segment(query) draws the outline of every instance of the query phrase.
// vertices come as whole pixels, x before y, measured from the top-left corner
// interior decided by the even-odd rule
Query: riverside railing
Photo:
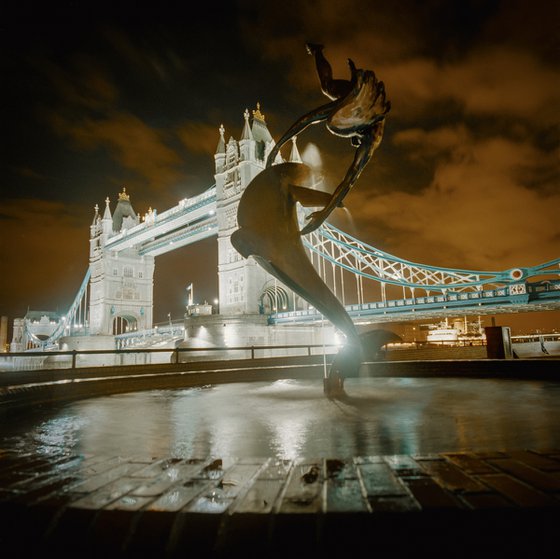
[[[76,369],[90,367],[97,367],[143,365],[168,363],[172,364],[187,363],[194,361],[213,361],[237,359],[247,359],[254,360],[259,358],[321,355],[335,353],[339,346],[318,344],[309,344],[305,345],[216,347],[160,349],[135,349],[48,351],[43,352],[35,351],[11,353],[0,353],[0,371],[19,371],[61,369]]]

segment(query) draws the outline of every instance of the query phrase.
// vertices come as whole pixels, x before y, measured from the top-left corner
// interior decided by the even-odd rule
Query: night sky
[[[124,185],[136,212],[142,215],[151,207],[163,212],[183,198],[203,192],[213,184],[214,158],[220,123],[226,127],[226,139],[241,136],[244,110],[260,103],[270,131],[276,139],[302,114],[324,103],[312,59],[305,51],[306,41],[323,43],[336,77],[349,78],[347,58],[352,58],[358,68],[372,69],[385,84],[392,108],[387,118],[383,143],[345,202],[348,210],[332,215],[333,224],[375,246],[412,261],[448,267],[494,270],[535,265],[560,256],[559,128],[560,102],[559,43],[560,3],[552,1],[308,1],[206,3],[196,14],[177,11],[172,3],[154,3],[151,13],[128,3],[101,14],[98,3],[61,2],[43,13],[31,2],[18,4],[17,15],[2,15],[0,26],[2,73],[2,204],[0,210],[0,314],[15,318],[30,309],[65,312],[87,271],[89,230],[96,203],[102,208],[108,195],[113,207]],[[187,285],[193,281],[196,302],[211,301],[217,296],[217,241],[213,238],[156,259],[155,322],[183,316]],[[333,189],[343,176],[355,152],[348,140],[331,136],[321,124],[300,134],[299,152],[315,161],[319,150],[327,186]],[[530,314],[523,319],[530,327],[560,327],[560,313]]]

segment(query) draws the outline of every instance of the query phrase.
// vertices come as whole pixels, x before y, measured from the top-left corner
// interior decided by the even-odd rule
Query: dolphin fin
[[[289,186],[290,192],[295,199],[303,206],[310,207],[324,207],[330,202],[332,195],[328,192],[311,189],[290,184]]]

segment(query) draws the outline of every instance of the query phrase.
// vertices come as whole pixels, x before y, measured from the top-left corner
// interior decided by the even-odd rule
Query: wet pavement
[[[5,452],[0,455],[0,509],[2,516],[0,542],[3,550],[67,556],[225,557],[336,556],[373,550],[387,552],[397,557],[411,553],[429,552],[431,556],[476,557],[528,552],[537,557],[555,537],[560,508],[560,449],[532,451],[490,452],[457,452],[420,456],[400,455],[356,457],[351,459],[281,460],[274,458],[221,459],[217,458],[121,457],[70,455],[53,460]]]

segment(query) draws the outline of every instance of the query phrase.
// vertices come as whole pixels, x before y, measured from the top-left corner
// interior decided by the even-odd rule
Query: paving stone
[[[354,463],[358,465],[363,464],[377,463],[381,463],[385,462],[384,458],[381,456],[367,456],[365,457],[354,457],[353,459]]]
[[[560,478],[536,469],[515,460],[507,459],[489,461],[492,465],[508,473],[534,487],[541,490],[550,492],[555,491],[560,491]]]
[[[344,480],[338,479],[326,479],[326,489],[325,512],[330,513],[345,512],[343,513],[356,512],[369,512],[368,502],[364,497],[361,485],[359,479],[348,479]]]
[[[539,542],[556,534],[556,524],[546,524],[560,508],[560,471],[557,466],[557,449],[549,451],[517,450],[509,452],[458,452],[435,455],[357,457],[341,460],[334,458],[296,461],[253,457],[223,460],[215,457],[188,459],[183,458],[58,456],[50,460],[0,454],[0,543],[13,556],[23,550],[3,544],[18,542],[16,537],[6,538],[11,529],[28,527],[28,536],[45,547],[27,541],[34,557],[48,553],[77,556],[119,555],[156,557],[219,556],[239,551],[241,557],[251,552],[260,557],[292,556],[297,541],[297,556],[340,556],[404,552],[417,555],[434,550],[453,557],[496,556],[503,550],[514,554],[531,533],[529,556],[538,556]],[[492,547],[478,548],[483,535],[492,542]]]
[[[265,466],[258,475],[258,479],[263,480],[279,480],[277,479],[285,480],[287,477],[292,467],[293,463],[291,460],[287,460],[271,459]]]
[[[229,498],[234,498],[243,493],[248,489],[248,485],[259,473],[263,466],[262,464],[246,464],[238,463],[231,467],[223,476],[219,482],[218,485],[222,490],[225,496]]]
[[[409,495],[406,488],[393,471],[387,463],[367,463],[358,465],[358,470],[362,479],[367,495],[372,497],[377,496]]]
[[[419,511],[421,508],[419,503],[414,498],[407,494],[400,496],[390,496],[376,495],[368,496],[370,507],[373,513],[401,513]]]
[[[104,507],[108,510],[138,511],[154,500],[150,497],[139,497],[132,495],[128,494],[128,495],[123,496]]]
[[[467,504],[470,508],[479,510],[480,509],[507,509],[513,507],[512,503],[499,494],[495,493],[478,493],[480,494],[471,493],[461,495],[460,499]]]
[[[323,511],[322,500],[322,494],[324,477],[323,474],[322,461],[296,465],[292,469],[280,506],[279,512],[284,513],[317,513]]]
[[[120,463],[108,469],[104,469],[99,473],[92,475],[68,488],[74,492],[79,492],[88,493],[96,490],[123,476],[129,476],[143,466],[139,464]]]
[[[466,474],[451,463],[443,460],[423,460],[418,462],[424,471],[429,475],[436,480],[439,485],[450,491],[457,492],[482,492],[486,489],[481,483]]]
[[[271,459],[266,457],[240,457],[236,462],[237,464],[241,464],[245,465],[252,464],[263,466],[268,463]]]
[[[189,479],[197,474],[203,466],[199,464],[194,464],[178,463],[170,467],[161,470],[158,476],[146,483],[143,483],[134,489],[132,493],[137,496],[156,497],[162,494],[175,485],[179,484],[182,480]]]
[[[459,453],[446,453],[442,455],[454,463],[468,474],[479,474],[494,473],[496,470],[489,465],[480,458],[468,452],[463,452]]]
[[[140,463],[148,465],[152,464],[160,460],[158,457],[156,457],[148,455],[135,455],[133,456],[127,457],[127,461],[131,463]]]
[[[325,462],[325,474],[328,479],[357,479],[358,475],[356,466],[352,460],[326,459]]]
[[[204,493],[195,498],[191,503],[186,506],[186,511],[197,513],[212,514],[220,514],[226,511],[233,502],[233,498],[227,496],[221,488],[213,486],[204,491]]]
[[[176,486],[171,489],[154,501],[147,509],[153,511],[177,512],[187,506],[190,502],[202,492],[207,489],[209,484],[207,480],[197,480],[195,479]]]
[[[151,479],[156,477],[168,468],[169,466],[168,460],[160,459],[137,470],[132,474],[130,474],[134,477],[145,478]]]
[[[226,470],[233,465],[234,461],[228,460],[223,460],[218,458],[208,461],[195,477],[198,479],[216,480],[221,478]]]
[[[262,479],[259,477],[250,487],[244,497],[237,502],[233,510],[234,514],[247,513],[254,513],[267,514],[271,512],[284,486],[284,480],[280,479]]]
[[[13,465],[7,469],[15,470],[22,473],[27,474],[34,471],[35,468],[39,468],[45,465],[45,460],[31,456],[25,456],[17,459],[13,462]]]
[[[16,470],[10,470],[3,475],[3,483],[4,487],[16,489],[28,483],[32,482],[36,477],[31,475],[28,472]]]
[[[433,480],[426,476],[412,476],[401,478],[423,509],[452,509],[460,507],[460,503],[448,493]]]
[[[405,455],[393,455],[384,457],[387,464],[400,476],[420,476],[424,474],[417,462],[412,457]]]
[[[62,490],[75,482],[77,478],[70,476],[56,476],[50,478],[42,483],[36,485],[22,493],[18,500],[31,504],[43,501],[47,499],[52,495]]]
[[[560,460],[556,460],[546,456],[533,452],[521,450],[508,452],[508,456],[516,460],[534,468],[545,471],[556,472],[560,471]]]
[[[118,499],[132,490],[137,487],[139,482],[136,478],[120,478],[113,482],[105,485],[99,489],[90,493],[83,497],[77,500],[72,502],[70,506],[75,508],[98,509],[104,508],[108,504]]]
[[[534,489],[506,474],[490,474],[478,476],[480,480],[506,497],[519,506],[524,507],[541,507],[558,506],[558,502],[551,497],[540,492]]]
[[[475,451],[477,452],[473,452],[473,455],[481,459],[485,460],[490,459],[494,459],[506,457],[505,453],[501,451]]]

